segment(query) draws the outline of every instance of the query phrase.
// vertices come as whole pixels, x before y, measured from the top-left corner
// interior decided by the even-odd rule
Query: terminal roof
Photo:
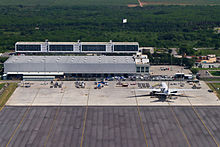
[[[80,42],[78,43],[85,45],[102,45],[111,44],[111,43],[115,45],[139,45],[138,42]],[[17,42],[16,45],[32,45],[43,44],[46,42]],[[78,42],[52,42],[48,42],[48,44],[54,44],[58,45],[62,44],[60,45],[65,44],[63,45],[68,44],[77,44]]]
[[[128,64],[135,63],[134,58],[131,56],[12,56],[4,63],[74,63],[72,64],[76,63],[80,64],[81,63],[86,63],[90,64],[99,63],[123,63]]]

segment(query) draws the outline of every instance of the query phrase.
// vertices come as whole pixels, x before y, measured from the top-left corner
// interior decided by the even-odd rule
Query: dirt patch
[[[134,4],[128,4],[128,7],[138,7],[140,5]]]
[[[140,7],[143,7],[143,5],[141,1],[142,0],[138,0]]]
[[[143,5],[141,1],[142,0],[137,0],[139,4],[140,5],[136,4],[128,4],[128,7],[139,7],[137,6],[143,7]]]

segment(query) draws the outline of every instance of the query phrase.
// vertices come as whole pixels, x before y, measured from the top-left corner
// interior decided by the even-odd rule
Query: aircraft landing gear
[[[155,92],[150,92],[150,96],[155,96]]]

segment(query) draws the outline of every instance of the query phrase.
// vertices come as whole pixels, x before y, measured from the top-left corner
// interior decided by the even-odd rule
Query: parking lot
[[[150,74],[153,75],[161,75],[172,76],[177,73],[191,74],[191,71],[188,69],[184,69],[184,67],[179,66],[163,65],[158,65],[156,66],[151,66],[150,69]]]
[[[85,82],[86,85],[85,88],[76,88],[73,81],[64,81],[62,88],[50,88],[50,82],[45,83],[43,82],[31,82],[31,87],[27,88],[22,87],[18,87],[8,101],[6,105],[11,106],[30,106],[28,105],[37,106],[84,106],[88,104],[90,106],[136,106],[137,104],[141,106],[166,106],[170,105],[179,106],[188,106],[192,105],[201,106],[207,106],[220,105],[220,102],[215,94],[208,92],[209,87],[205,83],[201,81],[199,86],[202,88],[191,91],[185,92],[184,91],[182,96],[175,96],[168,100],[170,101],[159,101],[157,97],[148,96],[149,92],[140,91],[141,87],[138,87],[138,83],[142,83],[147,84],[151,86],[156,86],[162,82],[141,82],[143,81],[137,82],[132,81],[128,82],[128,87],[124,87],[116,85],[116,81],[110,81],[108,86],[104,86],[103,88],[99,89],[94,89],[94,82]],[[192,89],[192,86],[185,82],[167,82],[170,88]],[[183,84],[185,86],[179,86]]]

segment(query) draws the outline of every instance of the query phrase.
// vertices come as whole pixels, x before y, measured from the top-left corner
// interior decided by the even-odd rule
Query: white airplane
[[[167,99],[165,98],[169,97],[174,96],[179,96],[184,94],[182,93],[178,93],[178,92],[193,91],[197,91],[194,89],[170,89],[168,85],[164,82],[162,82],[161,87],[162,88],[158,88],[144,89],[138,89],[138,91],[143,91],[150,92],[150,95],[153,96],[161,96],[159,97]]]

